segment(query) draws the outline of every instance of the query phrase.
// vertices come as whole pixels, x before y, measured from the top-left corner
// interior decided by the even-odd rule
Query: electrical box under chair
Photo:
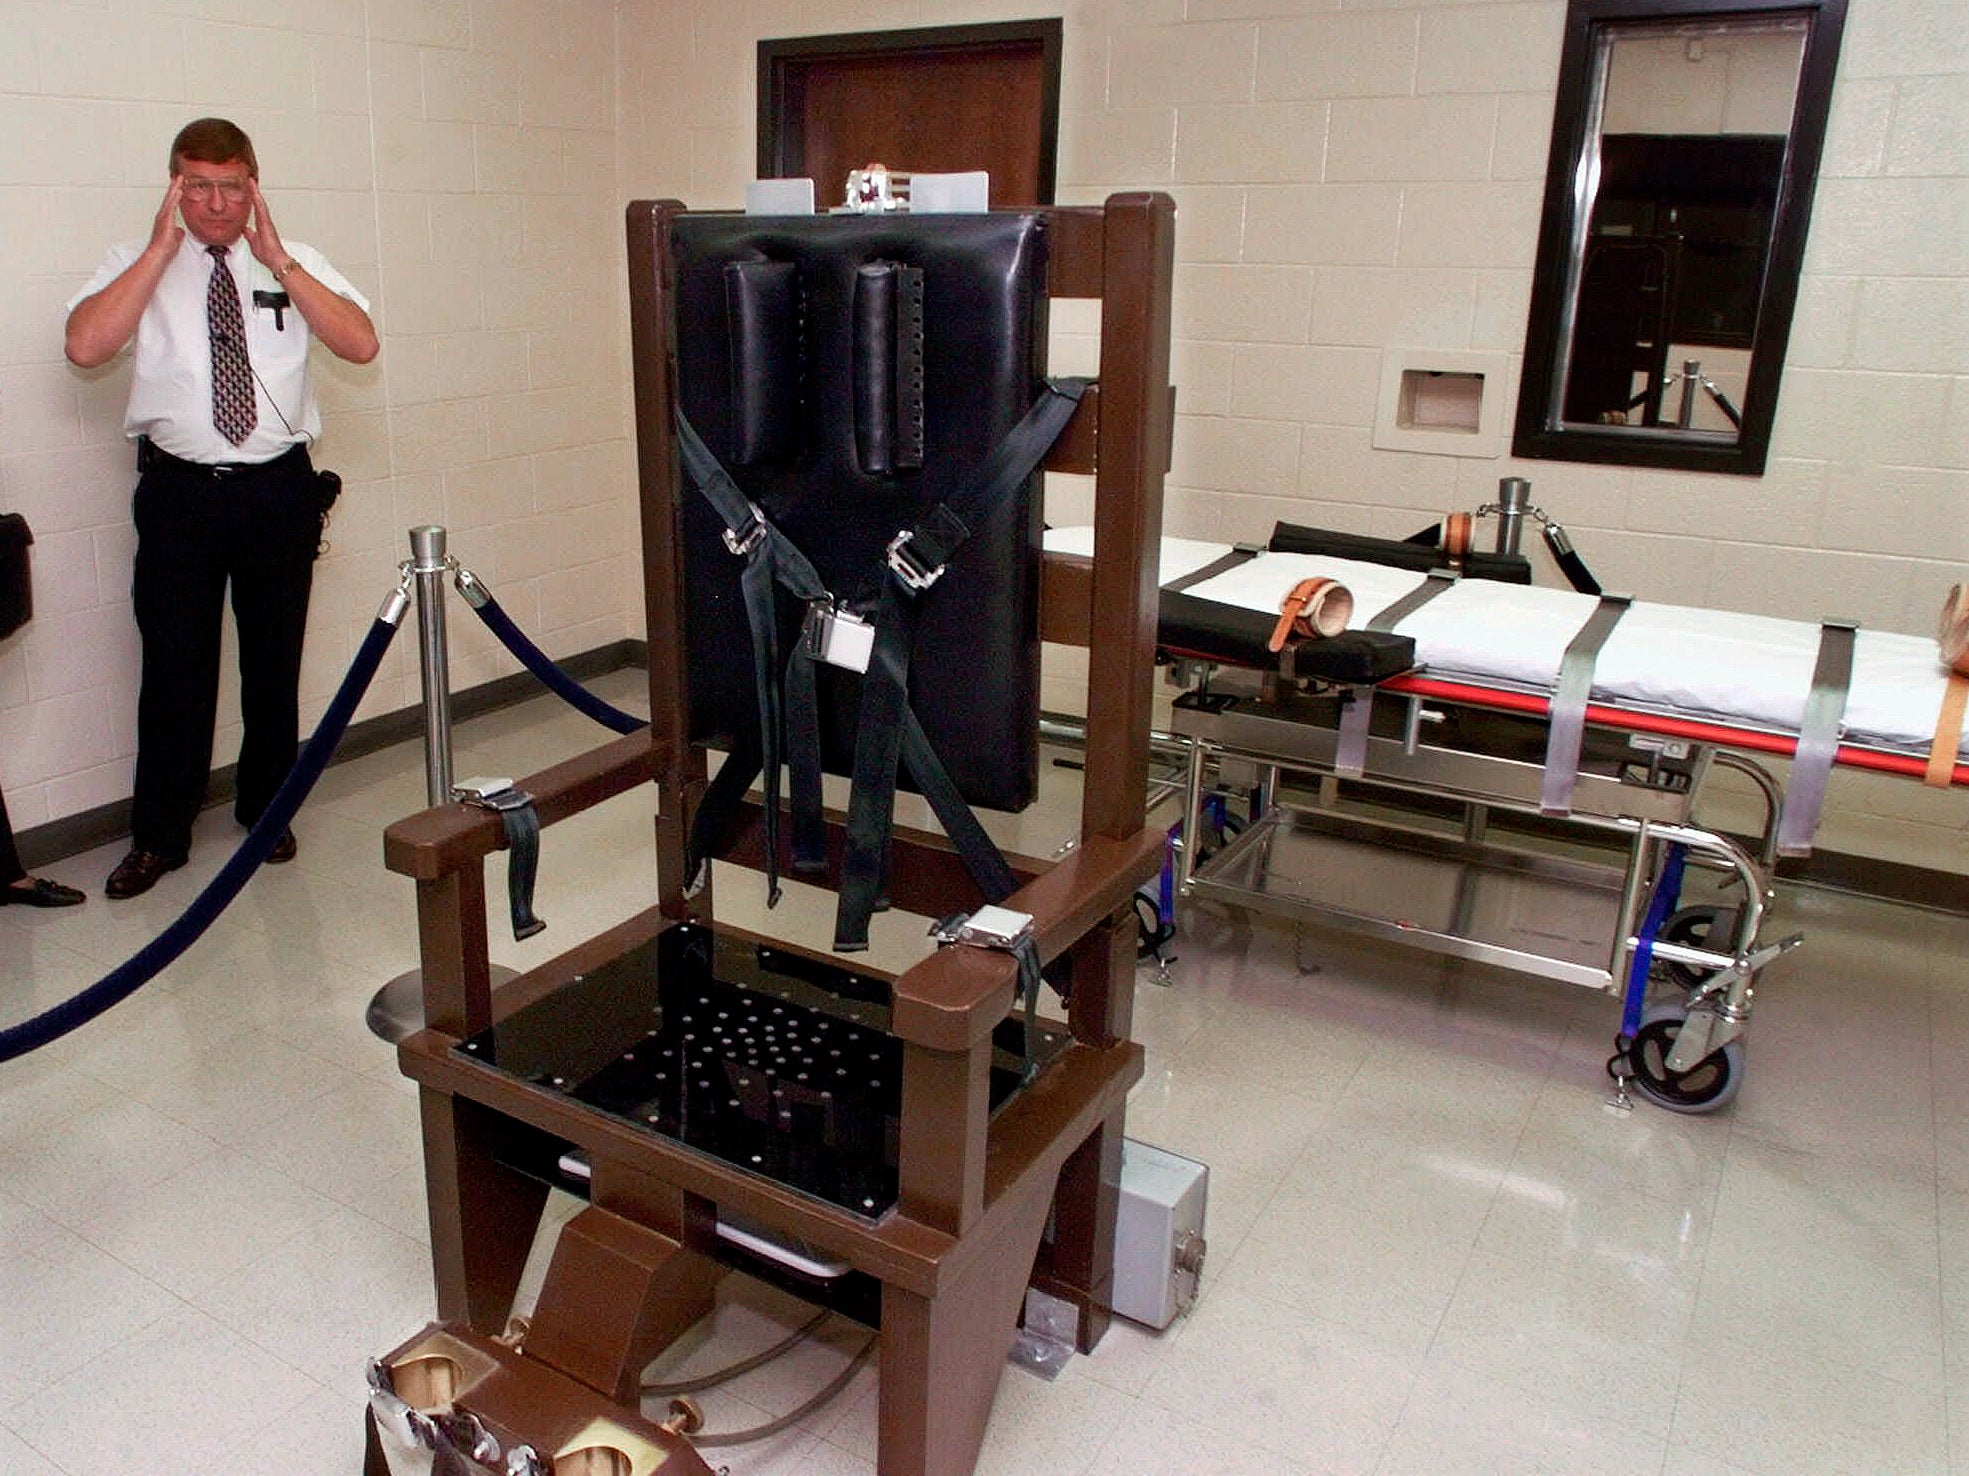
[[[1164,1328],[1189,1308],[1197,1296],[1206,1243],[1204,1234],[1208,1181],[1208,1166],[1133,1139],[1124,1139],[1118,1210],[1112,1308],[1119,1315],[1154,1328]]]

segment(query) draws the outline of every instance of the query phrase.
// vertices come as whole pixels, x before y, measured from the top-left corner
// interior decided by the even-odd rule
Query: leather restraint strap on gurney
[[[1950,784],[1969,700],[1969,587],[1958,583],[1949,590],[1940,617],[1937,639],[1941,658],[1949,673],[1924,776],[1924,783],[1944,788]]]

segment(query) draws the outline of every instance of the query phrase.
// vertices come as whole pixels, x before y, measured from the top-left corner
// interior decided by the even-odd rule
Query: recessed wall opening
[[[1391,349],[1384,351],[1373,441],[1379,449],[1493,459],[1502,452],[1503,415],[1509,368],[1508,356],[1498,352],[1428,349]]]
[[[1476,435],[1480,429],[1485,380],[1484,374],[1406,368],[1402,373],[1396,420],[1398,428]]]

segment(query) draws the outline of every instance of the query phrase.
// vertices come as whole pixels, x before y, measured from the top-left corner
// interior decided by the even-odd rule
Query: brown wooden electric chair
[[[826,1020],[895,1070],[900,1108],[885,1126],[836,1116],[837,1102],[772,1078],[769,1113],[812,1118],[819,1141],[889,1136],[888,1162],[857,1179],[741,1120],[743,1068],[721,1062],[741,1151],[669,1119],[647,1083],[619,1090],[624,1040],[673,1028],[684,1010],[657,973],[729,973],[789,998],[849,972],[840,955],[743,933],[715,920],[709,886],[686,895],[707,854],[692,827],[711,783],[691,668],[688,508],[699,493],[679,466],[680,222],[697,221],[674,202],[634,202],[627,213],[652,727],[520,780],[544,827],[654,779],[659,893],[654,906],[494,990],[488,960],[484,859],[506,843],[498,816],[459,804],[435,807],[389,827],[386,864],[416,881],[426,1027],[400,1045],[402,1069],[420,1085],[439,1325],[380,1361],[408,1378],[415,1355],[448,1335],[492,1386],[527,1375],[532,1392],[478,1407],[455,1372],[424,1408],[470,1408],[507,1448],[522,1438],[572,1471],[602,1418],[625,1456],[612,1470],[704,1470],[677,1432],[652,1428],[636,1414],[643,1367],[708,1310],[720,1275],[747,1262],[718,1227],[739,1222],[839,1264],[872,1294],[862,1315],[879,1322],[879,1470],[883,1476],[957,1476],[972,1471],[1029,1285],[1077,1309],[1079,1348],[1090,1351],[1107,1327],[1125,1096],[1143,1068],[1131,1031],[1137,926],[1131,898],[1160,863],[1164,838],[1144,823],[1162,491],[1172,416],[1167,362],[1174,205],[1163,195],[1127,194],[1096,207],[1040,210],[1045,297],[1100,299],[1100,380],[1087,389],[1044,465],[1094,476],[1097,558],[1044,560],[1039,606],[1022,633],[1092,646],[1079,842],[1058,862],[1006,856],[1018,889],[1002,905],[1029,914],[1047,978],[1067,988],[1066,1028],[1017,1061],[1019,965],[1007,952],[945,946],[894,977],[856,964],[852,1020]],[[986,901],[945,835],[896,827],[878,903],[939,919]],[[556,1166],[583,1162],[590,1204],[564,1227],[530,1325],[500,1342]],[[727,861],[789,873],[804,860],[785,824],[768,825],[756,795],[716,832],[712,855]],[[807,879],[841,884],[844,821],[829,812],[824,877],[806,854]]]

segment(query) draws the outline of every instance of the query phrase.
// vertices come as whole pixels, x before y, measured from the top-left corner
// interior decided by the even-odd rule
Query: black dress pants
[[[298,754],[298,683],[312,576],[320,535],[318,486],[304,447],[272,462],[219,474],[151,453],[134,494],[133,517],[138,534],[133,597],[143,654],[132,822],[132,846],[171,858],[188,853],[192,824],[205,800],[212,756],[220,672],[222,624],[228,585],[236,625],[243,734],[237,764],[235,816],[245,826],[257,821]]]
[[[19,856],[14,835],[5,806],[4,795],[0,793],[0,886],[6,886],[24,878],[27,874]]]

